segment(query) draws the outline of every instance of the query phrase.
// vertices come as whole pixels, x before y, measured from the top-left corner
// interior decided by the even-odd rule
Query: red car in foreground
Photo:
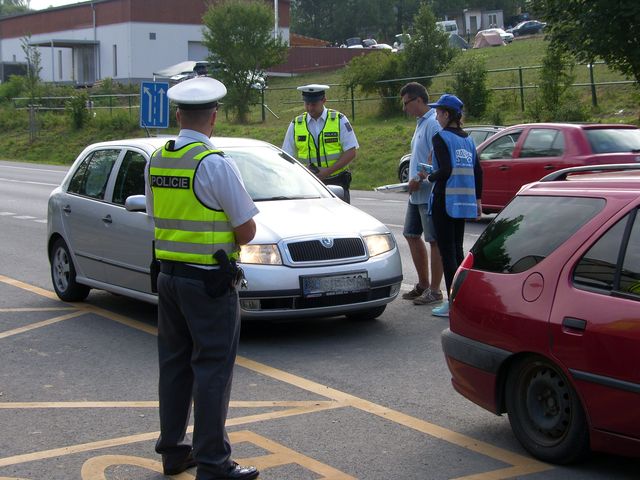
[[[507,412],[515,436],[531,454],[547,462],[567,463],[581,459],[590,449],[628,456],[640,456],[640,165],[601,166],[602,173],[586,173],[587,167],[563,170],[523,188],[486,228],[458,270],[452,287],[450,325],[442,334],[442,345],[455,389],[473,402],[496,414]]]
[[[478,146],[478,152],[484,175],[482,203],[484,213],[498,212],[511,200],[523,185],[536,181],[550,173],[567,167],[627,163],[640,163],[640,128],[630,125],[539,123],[533,124],[515,125],[502,130]]]

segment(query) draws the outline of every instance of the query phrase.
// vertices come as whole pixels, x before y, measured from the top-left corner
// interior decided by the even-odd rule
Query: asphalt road
[[[236,459],[259,465],[264,480],[349,479],[536,479],[638,479],[639,461],[597,454],[581,465],[560,467],[534,461],[514,439],[506,417],[495,417],[453,392],[438,338],[448,321],[430,316],[430,309],[397,299],[376,322],[350,322],[340,318],[281,323],[244,322],[228,425]],[[0,162],[0,243],[2,250],[0,281],[0,479],[163,479],[153,446],[158,433],[155,307],[103,292],[92,291],[86,303],[65,305],[53,295],[46,252],[46,202],[50,191],[62,180],[65,168],[40,165]],[[376,217],[392,228],[402,252],[405,290],[417,281],[401,234],[406,198],[405,194],[352,191],[352,203]],[[488,223],[489,218],[467,224],[467,248]],[[194,478],[187,474],[175,478]]]

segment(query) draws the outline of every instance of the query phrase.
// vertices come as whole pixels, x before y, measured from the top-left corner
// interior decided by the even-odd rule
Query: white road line
[[[20,216],[16,216],[13,218],[24,220],[32,220],[38,218],[36,217],[26,215],[22,215]]]
[[[39,220],[34,220],[34,222],[39,223],[47,224],[47,220],[45,219],[37,219]]]
[[[0,212],[0,216],[11,216],[16,215],[16,213],[10,212]]]
[[[61,173],[65,173],[65,171],[63,170],[55,170],[47,169],[35,168],[25,167],[6,165],[0,165],[0,168],[14,169],[25,170],[35,171],[50,172]]]
[[[54,184],[41,182],[27,181],[18,180],[5,178],[0,178],[1,181],[17,183],[29,184],[38,185],[51,186],[56,187],[60,185],[58,183]]]
[[[397,228],[404,228],[404,226],[403,225],[389,224],[384,224],[388,227]]]

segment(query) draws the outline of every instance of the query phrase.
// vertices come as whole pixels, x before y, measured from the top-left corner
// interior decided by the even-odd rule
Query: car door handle
[[[508,170],[510,167],[506,165],[500,165],[502,166],[498,167],[500,171]]]
[[[586,329],[586,324],[587,324],[586,320],[569,317],[565,317],[562,321],[562,325],[563,329],[576,333],[579,332],[584,332]]]
[[[553,165],[545,165],[544,168],[546,170],[551,170],[555,169],[555,166]]]
[[[112,223],[112,219],[111,215],[107,215],[101,219],[106,224],[110,224]]]
[[[67,214],[71,213],[71,207],[69,205],[65,205],[62,210]]]

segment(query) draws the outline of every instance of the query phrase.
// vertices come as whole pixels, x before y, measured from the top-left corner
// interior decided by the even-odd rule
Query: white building
[[[41,56],[41,79],[46,82],[92,85],[95,81],[110,77],[122,83],[136,83],[153,78],[153,73],[174,64],[189,60],[205,60],[209,54],[203,43],[202,17],[207,9],[205,0],[94,0],[81,3],[0,18],[0,63],[26,62],[22,41],[30,34],[30,43],[39,49]],[[278,13],[275,17],[281,37],[288,42],[289,38],[289,0],[265,0],[268,4],[277,6]]]

